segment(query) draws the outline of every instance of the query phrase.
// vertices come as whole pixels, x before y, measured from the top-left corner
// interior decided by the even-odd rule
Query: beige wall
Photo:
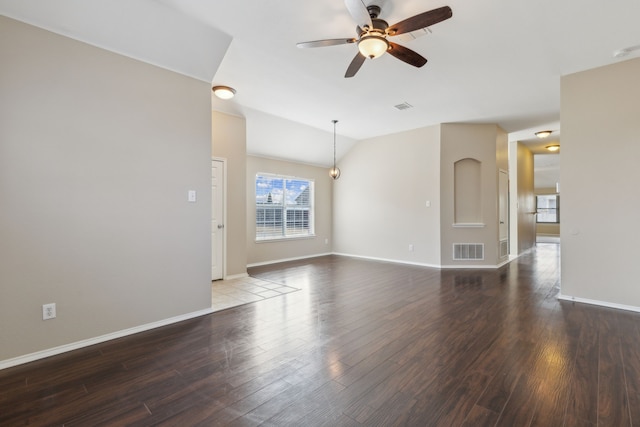
[[[559,237],[560,235],[560,226],[559,224],[555,224],[537,223],[536,232],[537,235],[551,236],[555,236]]]
[[[338,162],[343,175],[334,183],[334,251],[338,253],[405,262],[432,265],[440,265],[440,126],[433,126],[420,129],[361,141]],[[413,245],[413,251],[409,251],[409,245]],[[431,207],[425,206],[428,200]]]
[[[493,266],[499,264],[498,239],[498,178],[499,168],[507,170],[508,148],[506,134],[498,126],[489,124],[442,124],[441,129],[441,232],[441,264],[445,266],[466,265],[486,265]],[[470,227],[454,227],[455,220],[454,165],[458,160],[471,158],[481,162],[480,190],[481,194],[481,222],[484,226]],[[485,256],[483,261],[453,261],[453,243],[485,243]]]
[[[225,205],[226,212],[225,229],[226,235],[225,266],[224,273],[225,277],[241,276],[246,275],[247,258],[246,235],[246,148],[246,123],[244,118],[213,111],[212,116],[212,151],[214,157],[226,159],[226,183]]]
[[[494,266],[499,263],[498,242],[498,173],[500,168],[508,170],[508,143],[506,133],[495,125],[444,124],[361,141],[338,163],[343,173],[334,188],[334,251],[343,254],[436,266],[461,265]],[[457,160],[471,158],[481,161],[481,209],[484,226],[469,228],[454,227],[454,190],[453,165]],[[452,243],[485,243],[485,261],[452,261]]]
[[[561,177],[562,187],[562,258],[561,289],[562,295],[640,308],[640,288],[637,283],[638,237],[640,233],[638,214],[640,210],[640,193],[637,188],[640,172],[638,167],[640,126],[640,86],[637,81],[640,74],[640,59],[633,59],[608,66],[566,76],[561,79],[562,161]]]
[[[332,193],[333,181],[328,174],[327,168],[269,159],[259,157],[247,156],[247,163],[246,187],[247,201],[247,237],[246,241],[248,264],[252,265],[283,260],[301,258],[320,255],[330,253],[333,241],[332,236]],[[309,238],[262,242],[256,242],[255,237],[256,230],[255,225],[256,210],[255,199],[255,178],[257,173],[266,173],[277,174],[314,180],[314,215],[315,237]]]
[[[536,238],[536,216],[531,213],[536,211],[534,188],[534,157],[531,151],[522,143],[517,143],[517,202],[518,254],[525,252],[535,246]]]
[[[0,201],[0,361],[210,308],[210,165],[211,149],[210,84],[199,81],[68,39],[0,16]],[[42,307],[46,303],[57,303],[57,319],[42,321]],[[187,203],[187,190],[197,190],[198,203]]]
[[[497,127],[496,134],[496,164],[497,168],[505,171],[509,171],[509,148],[508,135],[506,131],[499,127]]]

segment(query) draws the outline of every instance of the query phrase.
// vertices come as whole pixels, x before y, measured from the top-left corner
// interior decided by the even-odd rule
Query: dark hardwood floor
[[[250,274],[303,290],[9,369],[0,372],[0,425],[132,426],[253,425],[278,426],[617,426],[640,425],[640,314],[557,300],[559,271],[559,245],[539,244],[536,250],[497,270],[442,270],[333,256],[253,268]]]

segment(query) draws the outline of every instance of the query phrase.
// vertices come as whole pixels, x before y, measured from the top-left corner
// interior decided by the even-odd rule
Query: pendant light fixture
[[[340,170],[336,165],[336,123],[339,121],[334,119],[333,121],[332,119],[333,125],[333,167],[330,169],[329,174],[334,180],[337,180],[340,176]]]

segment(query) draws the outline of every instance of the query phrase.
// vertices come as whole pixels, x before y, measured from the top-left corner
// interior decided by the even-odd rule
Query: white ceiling
[[[332,133],[332,119],[339,119],[338,134],[352,141],[448,122],[496,123],[510,133],[510,140],[535,141],[533,131],[553,128],[555,141],[559,139],[560,76],[637,57],[639,50],[623,58],[615,58],[612,52],[640,44],[640,0],[483,0],[364,0],[364,4],[375,4],[383,8],[380,17],[391,23],[445,5],[452,7],[454,17],[431,27],[432,33],[413,40],[398,42],[426,57],[430,61],[419,70],[387,55],[375,60],[367,60],[355,78],[345,79],[343,74],[357,50],[356,44],[310,49],[297,49],[296,42],[330,38],[354,38],[356,26],[342,1],[223,0],[0,0],[0,13],[120,53],[212,83],[230,85],[238,90],[232,101],[212,100],[215,109],[241,115],[264,113],[316,128],[324,132]],[[287,146],[278,135],[263,135],[261,154],[286,158]],[[318,152],[299,140],[301,156]],[[307,163],[326,164],[327,157],[298,159]],[[414,107],[400,112],[393,106],[405,102]]]
[[[534,154],[534,176],[535,180],[534,184],[536,189],[543,189],[556,188],[556,184],[560,183],[560,154]]]

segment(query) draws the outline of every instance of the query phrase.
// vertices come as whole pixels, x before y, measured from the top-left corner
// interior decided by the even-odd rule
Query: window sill
[[[484,228],[486,225],[483,223],[455,223],[451,225],[455,228]]]
[[[304,240],[313,239],[316,237],[314,233],[313,235],[298,236],[270,238],[266,239],[255,239],[255,243],[259,244],[262,243],[269,243],[280,242],[296,240]]]

